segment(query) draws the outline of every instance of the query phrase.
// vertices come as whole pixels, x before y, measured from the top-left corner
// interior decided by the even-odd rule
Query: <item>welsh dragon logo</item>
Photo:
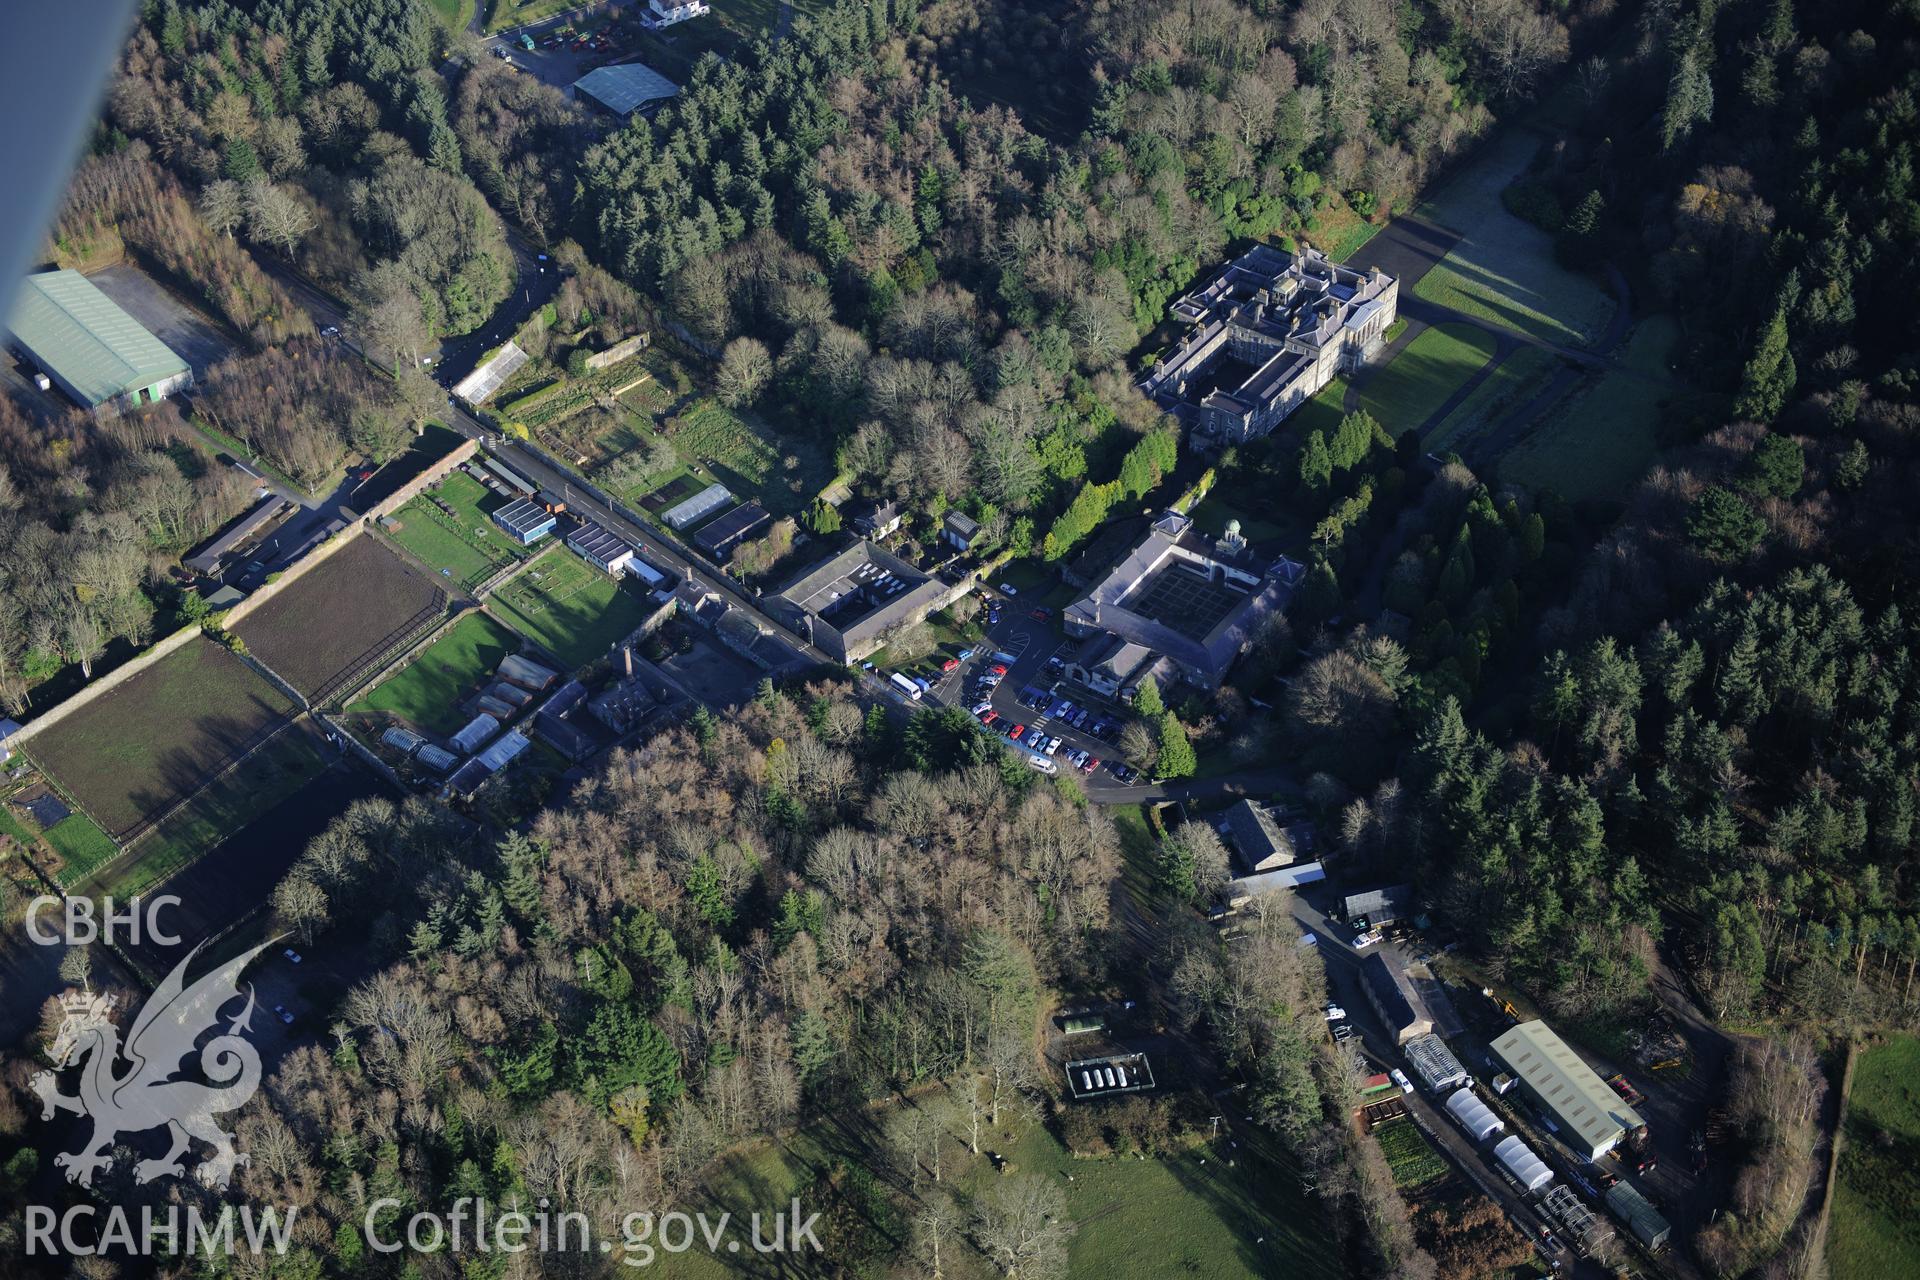
[[[43,1102],[43,1120],[64,1109],[93,1120],[92,1136],[78,1151],[54,1157],[70,1181],[90,1187],[94,1173],[113,1164],[112,1147],[121,1135],[167,1127],[171,1146],[164,1157],[139,1161],[133,1173],[140,1184],[186,1171],[180,1159],[195,1138],[212,1146],[215,1154],[195,1167],[197,1179],[210,1187],[226,1188],[236,1167],[248,1161],[213,1117],[244,1105],[260,1085],[261,1065],[257,1051],[243,1036],[255,1006],[251,986],[247,987],[245,1008],[199,1050],[200,1071],[210,1083],[174,1079],[204,1033],[215,1028],[222,1008],[241,996],[237,976],[271,941],[244,953],[186,987],[185,972],[201,948],[197,945],[172,971],[141,1008],[122,1045],[118,1029],[110,1019],[113,997],[89,992],[62,996],[65,1018],[49,1051],[56,1069],[37,1073],[29,1083]],[[59,1093],[57,1074],[84,1059],[77,1097]]]

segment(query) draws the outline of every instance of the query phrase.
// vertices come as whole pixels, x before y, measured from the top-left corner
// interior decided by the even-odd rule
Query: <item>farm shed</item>
[[[625,541],[596,523],[586,522],[566,538],[567,546],[604,572],[617,575],[627,570],[633,562],[634,549]]]
[[[1413,898],[1411,885],[1395,885],[1347,896],[1343,901],[1343,916],[1349,923],[1364,915],[1375,927],[1404,918],[1410,911]]]
[[[1437,1095],[1468,1082],[1468,1073],[1442,1040],[1437,1035],[1429,1034],[1410,1040],[1404,1048],[1410,1064],[1428,1092]]]
[[[1508,1136],[1494,1147],[1494,1156],[1525,1191],[1532,1192],[1551,1182],[1553,1176],[1550,1168],[1518,1137]]]
[[[1368,998],[1394,1037],[1396,1044],[1404,1045],[1415,1038],[1430,1034],[1433,1028],[1431,1019],[1400,965],[1398,957],[1376,949],[1360,965]]]
[[[577,100],[596,106],[610,114],[624,118],[677,95],[680,89],[670,80],[640,62],[596,68],[573,83],[572,88]]]
[[[704,551],[723,563],[730,558],[736,547],[771,524],[771,515],[757,502],[744,503],[712,521],[695,534],[694,542]]]
[[[510,763],[529,747],[531,741],[517,729],[509,731],[476,757],[476,760],[484,764],[492,771],[496,771]]]
[[[79,272],[64,269],[31,275],[21,285],[6,326],[17,349],[67,395],[87,410],[113,410],[157,401],[193,381],[188,364]]]
[[[670,527],[678,531],[683,530],[702,519],[716,512],[733,500],[733,495],[723,484],[715,483],[705,489],[664,512],[661,518]]]
[[[1629,1183],[1623,1180],[1608,1189],[1605,1199],[1608,1209],[1626,1225],[1631,1233],[1647,1248],[1657,1250],[1666,1244],[1670,1231],[1669,1224],[1644,1196]]]
[[[502,659],[497,669],[498,678],[537,692],[542,691],[557,678],[557,673],[551,669],[516,654],[511,654]]]
[[[448,781],[444,790],[448,794],[463,797],[471,795],[493,772],[479,758],[469,760],[458,769]]]
[[[492,518],[509,536],[523,545],[529,545],[551,532],[557,523],[556,517],[539,505],[521,497],[494,511]]]
[[[1504,1130],[1504,1123],[1468,1088],[1461,1088],[1446,1100],[1446,1108],[1474,1142],[1480,1142]]]
[[[476,750],[489,739],[500,726],[500,721],[492,715],[483,713],[477,716],[452,737],[453,746],[461,752],[470,753]]]
[[[1562,1139],[1589,1159],[1597,1159],[1613,1148],[1627,1132],[1643,1125],[1640,1115],[1606,1084],[1548,1025],[1538,1019],[1514,1026],[1493,1041],[1491,1047],[1498,1059],[1509,1068],[1523,1090],[1559,1128]]]

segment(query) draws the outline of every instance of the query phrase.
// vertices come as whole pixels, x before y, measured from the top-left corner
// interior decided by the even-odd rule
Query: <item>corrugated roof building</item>
[[[1492,1052],[1510,1069],[1524,1092],[1546,1112],[1569,1147],[1596,1160],[1614,1147],[1628,1131],[1644,1124],[1638,1113],[1607,1085],[1549,1026],[1539,1019],[1514,1026],[1491,1043]]]
[[[188,363],[77,271],[60,270],[27,276],[15,301],[8,323],[13,345],[67,394],[87,409],[113,410],[156,401],[193,381]]]
[[[679,87],[664,76],[641,63],[631,63],[597,68],[573,83],[576,98],[592,103],[617,116],[626,117],[652,104],[670,99],[679,93]]]
[[[1389,960],[1384,952],[1376,950],[1362,962],[1361,969],[1368,998],[1399,1045],[1433,1032],[1432,1021],[1397,960]]]
[[[1623,1180],[1608,1189],[1605,1197],[1607,1206],[1649,1250],[1658,1250],[1666,1244],[1670,1231],[1670,1225],[1645,1197],[1627,1182]]]

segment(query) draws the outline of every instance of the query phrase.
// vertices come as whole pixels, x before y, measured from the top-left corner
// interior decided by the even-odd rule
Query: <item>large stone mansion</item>
[[[1173,315],[1191,327],[1140,384],[1142,390],[1191,431],[1198,446],[1237,444],[1265,434],[1340,373],[1356,370],[1378,354],[1397,313],[1398,281],[1374,267],[1363,272],[1335,263],[1310,247],[1291,254],[1258,244],[1170,307]]]

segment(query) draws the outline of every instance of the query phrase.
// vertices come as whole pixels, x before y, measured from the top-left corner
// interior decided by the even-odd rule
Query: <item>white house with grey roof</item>
[[[1171,314],[1190,328],[1139,385],[1142,391],[1190,429],[1201,444],[1228,445],[1263,436],[1340,374],[1357,370],[1385,349],[1384,333],[1397,317],[1398,281],[1374,267],[1362,272],[1333,262],[1309,247],[1291,253],[1258,244],[1171,306]]]

